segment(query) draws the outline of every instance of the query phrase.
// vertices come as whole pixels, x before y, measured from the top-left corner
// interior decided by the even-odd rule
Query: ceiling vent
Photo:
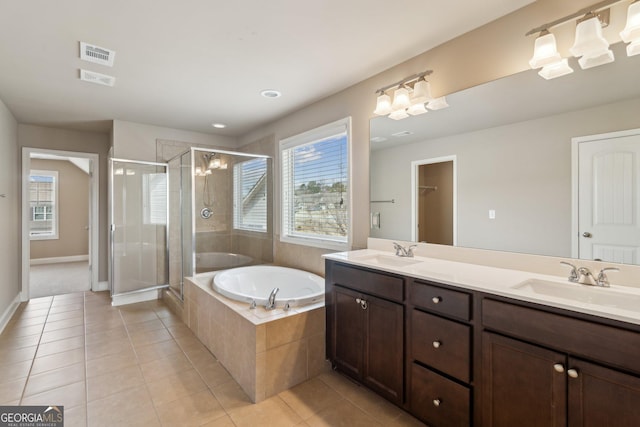
[[[84,42],[80,42],[80,58],[86,61],[112,67],[114,62],[115,56],[115,51],[89,44]]]
[[[81,69],[80,72],[80,79],[84,81],[102,85],[113,87],[115,83],[115,77],[87,70]]]
[[[374,143],[387,141],[387,138],[379,136],[375,136],[370,139],[370,142],[374,142]]]
[[[413,132],[409,131],[403,131],[399,132],[392,134],[392,136],[397,137],[401,137],[408,136],[413,134]]]

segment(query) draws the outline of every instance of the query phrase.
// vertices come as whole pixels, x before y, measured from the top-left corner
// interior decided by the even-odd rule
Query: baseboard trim
[[[112,296],[112,306],[118,306],[142,302],[156,300],[161,297],[161,290],[157,289],[151,289],[146,291],[142,291],[125,294],[115,295]]]
[[[109,290],[109,286],[108,281],[100,281],[102,282],[97,282],[92,291],[96,292],[105,291]]]
[[[89,259],[89,255],[78,255],[76,256],[55,257],[47,258],[38,258],[30,260],[30,265],[40,265],[62,263],[88,261]]]
[[[4,312],[0,318],[0,334],[2,333],[16,311],[21,301],[21,295],[19,292],[14,299],[7,308]]]

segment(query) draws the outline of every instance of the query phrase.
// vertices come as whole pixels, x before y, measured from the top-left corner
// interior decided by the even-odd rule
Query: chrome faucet
[[[588,285],[597,285],[597,282],[594,276],[588,268],[584,267],[580,267],[579,269],[578,267],[578,273],[579,277],[578,278],[577,283]]]
[[[568,279],[571,282],[588,285],[603,287],[609,287],[610,285],[607,275],[604,273],[607,271],[619,271],[619,269],[614,267],[604,268],[600,270],[597,277],[586,267],[577,267],[569,262],[561,261],[560,263],[571,267],[571,270]]]
[[[414,248],[418,245],[411,245],[407,247],[406,248],[399,244],[395,242],[393,242],[394,247],[396,251],[396,256],[403,257],[414,257],[413,248]]]
[[[605,268],[601,269],[597,277],[596,281],[598,286],[605,287],[610,287],[610,284],[607,275],[604,273],[607,271],[619,271],[619,268],[611,267],[607,268]]]
[[[273,310],[275,307],[275,303],[276,295],[279,291],[279,287],[275,287],[271,292],[268,298],[268,301],[265,307],[268,310]]]

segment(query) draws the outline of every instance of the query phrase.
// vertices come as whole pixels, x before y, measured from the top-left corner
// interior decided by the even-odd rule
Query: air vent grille
[[[114,62],[115,56],[115,51],[83,42],[80,42],[80,58],[86,61],[112,67]]]
[[[413,134],[413,132],[409,131],[403,131],[399,132],[392,134],[392,136],[397,137],[401,137],[408,136]]]
[[[82,69],[80,71],[80,79],[87,82],[113,87],[115,84],[115,77]]]

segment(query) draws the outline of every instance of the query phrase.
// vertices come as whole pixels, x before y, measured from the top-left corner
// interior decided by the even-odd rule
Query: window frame
[[[233,208],[232,225],[233,229],[245,232],[258,233],[264,234],[268,232],[269,226],[268,222],[269,186],[269,163],[266,157],[254,157],[234,164],[232,173],[233,187]],[[242,177],[244,176],[241,172],[237,172],[238,168],[249,162],[255,162],[258,161],[263,161],[265,168],[265,194],[266,202],[265,221],[264,226],[260,228],[248,226],[240,219],[243,219],[242,204]],[[238,175],[241,179],[236,179]]]
[[[29,187],[31,186],[31,176],[48,176],[53,178],[53,202],[51,212],[52,217],[53,215],[52,226],[53,230],[51,233],[41,234],[32,234],[31,228],[29,226],[29,240],[59,240],[59,218],[60,214],[59,203],[59,175],[58,171],[50,170],[43,170],[31,169],[29,172]],[[29,188],[29,200],[30,210],[29,224],[34,221],[36,221],[35,217],[36,213],[35,211],[37,206],[31,207],[31,203],[32,201],[30,195],[31,189]],[[46,212],[46,206],[42,205],[45,209],[45,218],[42,220],[46,220],[47,213]]]
[[[279,234],[281,242],[332,250],[344,251],[351,249],[353,229],[352,182],[352,150],[351,117],[347,117],[281,140],[279,141],[280,185]],[[287,225],[292,222],[295,209],[294,197],[288,195],[295,191],[294,178],[292,171],[292,162],[286,162],[286,151],[305,145],[313,144],[342,133],[346,133],[347,154],[346,167],[347,190],[345,196],[347,200],[347,234],[345,240],[333,238],[327,235],[322,236],[298,235],[287,230]],[[289,176],[289,180],[285,183],[285,176]]]

